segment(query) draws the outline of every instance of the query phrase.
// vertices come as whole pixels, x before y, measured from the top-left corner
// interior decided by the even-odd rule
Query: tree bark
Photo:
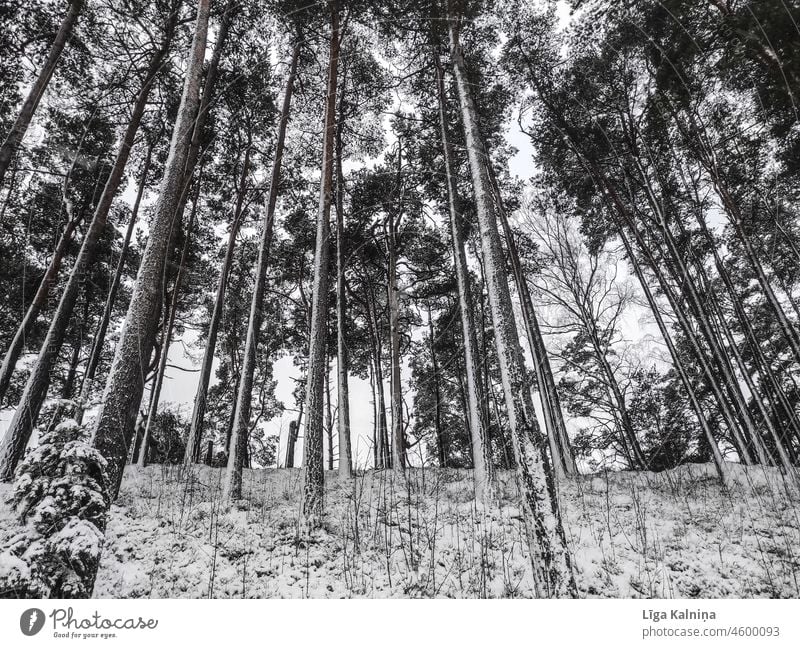
[[[329,471],[333,471],[334,467],[334,446],[333,417],[330,387],[330,365],[328,362],[325,378],[325,431],[328,442],[328,448],[327,467]]]
[[[430,349],[433,377],[434,399],[434,426],[437,443],[437,450],[439,465],[442,468],[447,468],[449,453],[449,449],[442,424],[442,402],[439,375],[439,366],[435,348],[435,333],[431,307],[428,305],[429,351]]]
[[[175,208],[174,222],[182,221],[185,208],[189,195],[192,177],[195,169],[203,153],[203,136],[212,102],[215,98],[215,89],[219,74],[219,65],[227,40],[235,6],[236,0],[228,0],[222,14],[219,29],[209,63],[205,72],[202,88],[199,92],[199,105],[196,106],[190,142],[185,160],[183,164],[183,173],[180,196]]]
[[[331,30],[324,129],[322,151],[321,179],[314,260],[314,271],[306,398],[306,425],[304,435],[304,493],[301,512],[303,528],[308,531],[319,526],[323,513],[324,484],[323,453],[324,374],[327,368],[326,351],[328,296],[328,277],[330,249],[329,243],[330,231],[329,223],[332,195],[338,69],[340,44],[339,11],[337,1],[328,3],[331,14]]]
[[[365,309],[372,349],[372,358],[374,365],[375,387],[377,393],[376,448],[377,460],[374,468],[379,469],[391,467],[391,452],[388,441],[388,426],[386,412],[384,377],[382,362],[382,348],[377,320],[377,314],[375,306],[375,295],[369,286]]]
[[[400,347],[399,318],[399,297],[397,267],[396,230],[401,214],[394,214],[394,208],[391,206],[386,218],[386,242],[388,263],[387,270],[387,300],[389,319],[390,381],[390,399],[392,428],[391,432],[392,444],[392,464],[394,469],[402,471],[406,466],[406,444],[403,425],[403,412]],[[402,142],[398,139],[398,159],[397,182],[402,183],[401,169],[402,165]],[[399,201],[399,210],[402,210],[402,189]]]
[[[518,249],[510,225],[490,159],[486,158],[486,164],[497,210],[503,230],[515,284],[519,295],[520,305],[537,382],[539,396],[543,412],[546,430],[556,473],[559,478],[565,474],[576,474],[577,470],[565,424],[543,337],[538,322],[528,284],[523,272]]]
[[[336,292],[337,342],[337,425],[339,449],[338,473],[341,478],[348,479],[352,476],[352,452],[350,432],[349,382],[349,357],[345,329],[347,324],[346,315],[346,284],[345,267],[346,263],[344,245],[345,230],[344,215],[344,175],[342,169],[342,135],[343,117],[342,102],[340,99],[339,118],[336,129],[336,271],[337,275]]]
[[[434,61],[436,74],[440,136],[447,189],[451,239],[458,291],[466,376],[466,395],[471,444],[476,499],[483,502],[493,499],[493,470],[489,437],[489,418],[487,393],[482,388],[481,372],[473,314],[472,292],[466,257],[460,199],[453,169],[453,154],[447,131],[447,102],[442,68],[438,53],[434,50]]]
[[[199,176],[196,185],[195,194],[189,220],[186,228],[184,243],[180,258],[178,271],[173,284],[172,295],[164,331],[164,338],[154,385],[152,391],[150,405],[144,429],[142,448],[138,460],[139,467],[144,468],[147,462],[147,454],[157,413],[172,340],[172,335],[179,304],[179,299],[190,246],[191,236],[195,224],[198,206],[201,181]]]
[[[152,376],[147,407],[147,411],[140,411],[137,418],[134,436],[136,448],[132,455],[130,463],[144,468],[149,462],[150,441],[147,426],[150,416],[154,411],[154,400],[157,408],[157,403],[160,398],[161,381],[163,377],[162,368],[166,369],[166,364],[162,364],[161,359],[165,357],[169,350],[168,337],[168,328],[170,324],[170,313],[167,302],[167,295],[164,294],[164,312],[162,318],[163,322],[161,328],[159,343],[155,350],[155,355],[153,359],[156,365]]]
[[[299,422],[302,414],[302,409],[299,417],[295,420],[290,421],[285,460],[285,468],[294,468],[294,463],[296,444],[298,437]]]
[[[177,209],[184,178],[183,173],[189,149],[199,101],[199,87],[207,36],[210,0],[198,0],[197,21],[181,101],[156,205],[150,225],[149,234],[123,328],[108,378],[101,407],[94,430],[93,443],[107,460],[112,499],[118,493],[127,452],[126,439],[130,438],[144,387],[144,376],[154,342],[160,306],[159,289],[170,242],[173,217]]]
[[[501,374],[516,458],[518,483],[522,500],[536,594],[540,597],[577,597],[577,589],[562,523],[556,483],[546,441],[536,421],[515,321],[502,250],[490,180],[484,163],[486,152],[477,121],[477,110],[469,88],[463,56],[453,15],[449,9],[449,30],[451,50],[477,210],[490,305]]]

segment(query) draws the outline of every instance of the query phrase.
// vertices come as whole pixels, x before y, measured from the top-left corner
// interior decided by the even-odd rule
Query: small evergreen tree
[[[67,420],[41,436],[37,447],[29,452],[19,467],[10,500],[24,528],[10,539],[0,552],[0,596],[11,598],[32,598],[46,597],[65,598],[86,597],[90,595],[93,578],[103,545],[103,537],[110,500],[105,458],[91,446],[87,432],[73,420]]]

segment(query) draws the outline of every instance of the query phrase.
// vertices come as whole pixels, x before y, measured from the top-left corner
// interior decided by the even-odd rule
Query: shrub
[[[103,544],[103,537],[110,501],[105,459],[90,445],[86,431],[73,420],[67,420],[42,435],[37,446],[30,450],[18,468],[10,502],[24,528],[9,540],[0,551],[0,597],[50,597],[69,598],[89,596]]]

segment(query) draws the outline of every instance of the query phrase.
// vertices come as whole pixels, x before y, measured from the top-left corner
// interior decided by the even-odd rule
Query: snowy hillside
[[[512,473],[501,473],[502,493],[500,507],[480,512],[473,501],[470,471],[413,470],[408,486],[400,483],[390,471],[368,472],[345,486],[333,475],[326,475],[326,522],[310,544],[296,540],[302,482],[300,469],[245,471],[244,500],[230,512],[220,505],[222,471],[203,467],[186,480],[175,467],[152,466],[144,470],[128,467],[118,501],[113,507],[95,597],[531,597],[531,576]],[[582,597],[800,597],[800,522],[797,492],[789,496],[777,472],[739,473],[736,491],[725,497],[715,481],[710,466],[685,466],[667,473],[614,473],[568,481],[561,489],[567,536],[577,566],[576,575]],[[2,541],[14,530],[8,505],[0,506]]]

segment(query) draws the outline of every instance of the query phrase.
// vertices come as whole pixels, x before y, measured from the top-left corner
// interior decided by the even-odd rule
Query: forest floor
[[[326,516],[324,526],[308,541],[298,540],[297,529],[303,477],[299,469],[246,470],[242,501],[228,511],[220,504],[222,470],[202,466],[187,473],[174,466],[128,467],[118,501],[113,505],[95,597],[532,597],[532,577],[513,473],[500,472],[501,497],[497,506],[482,510],[474,505],[470,470],[413,469],[405,484],[390,471],[367,471],[345,484],[334,474],[326,475]],[[662,473],[612,473],[584,476],[564,482],[560,489],[566,532],[582,597],[800,597],[800,494],[787,488],[776,469],[737,469],[737,486],[729,493],[722,492],[707,465],[688,465]],[[6,501],[9,485],[0,489],[0,542],[10,535],[16,526]]]

